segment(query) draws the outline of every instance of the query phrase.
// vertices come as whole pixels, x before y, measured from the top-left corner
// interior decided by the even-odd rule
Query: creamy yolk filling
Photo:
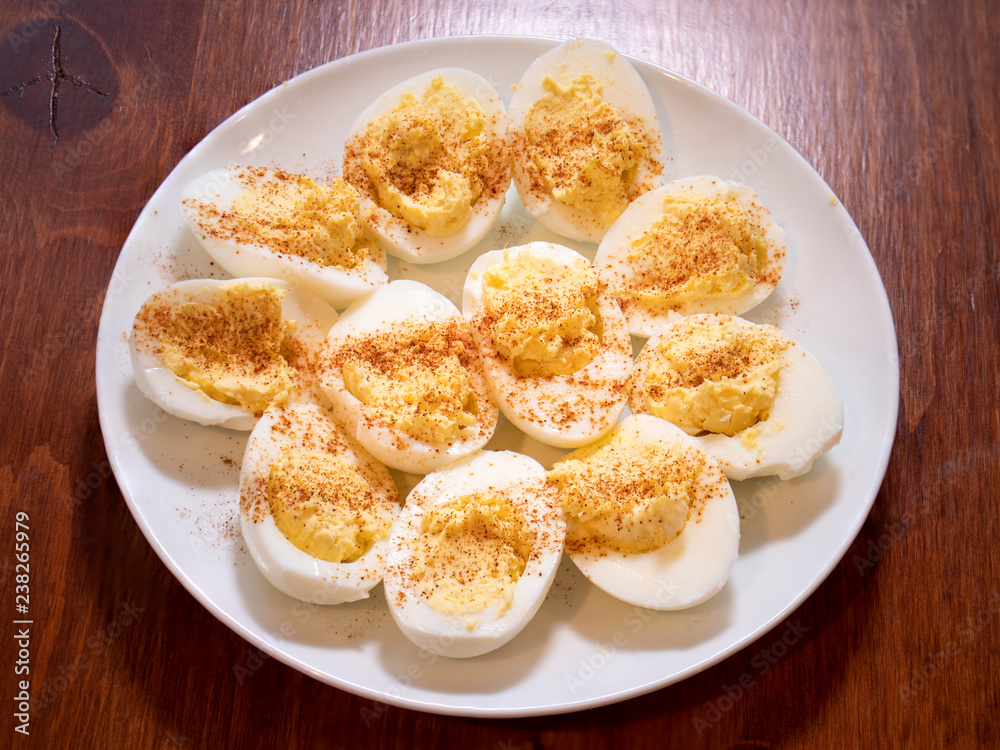
[[[290,324],[282,320],[282,303],[284,291],[263,283],[235,282],[222,287],[212,302],[177,302],[168,295],[156,298],[142,308],[138,317],[139,325],[154,342],[154,355],[187,386],[223,403],[238,405],[259,417],[268,406],[285,402],[293,386],[294,372],[282,354],[286,331]]]
[[[474,352],[466,332],[457,325],[442,326],[401,326],[396,330],[368,338],[348,346],[343,354],[342,376],[348,391],[364,404],[369,415],[382,423],[394,426],[417,440],[439,444],[460,439],[465,432],[476,425],[478,413],[475,395],[465,360],[468,352]]]
[[[432,608],[444,614],[470,614],[482,611],[495,603],[499,604],[499,614],[506,612],[512,604],[516,583],[524,571],[532,549],[532,537],[529,525],[521,512],[502,497],[491,494],[477,493],[426,508],[420,523],[420,533],[414,542],[410,573],[416,592]]]
[[[685,320],[673,328],[652,351],[646,378],[646,402],[650,412],[689,430],[735,435],[766,419],[777,394],[782,354],[788,342],[770,326],[760,326],[750,329],[729,325],[724,322],[692,322]],[[754,442],[756,435],[750,434],[745,442]]]
[[[694,482],[701,470],[703,459],[688,451],[642,440],[632,434],[617,431],[594,444],[574,451],[555,464],[547,476],[549,483],[556,487],[567,519],[567,545],[572,550],[580,550],[593,543],[623,554],[641,554],[659,549],[676,538],[686,526],[695,497]]]
[[[737,201],[706,197],[669,195],[664,199],[663,213],[648,230],[632,242],[626,257],[635,274],[621,296],[653,309],[673,308],[695,300],[735,298],[747,293],[754,285],[767,259],[767,248],[759,227]]]
[[[360,198],[356,190],[341,178],[334,179],[329,185],[320,184],[305,176],[257,167],[246,167],[240,171],[239,178],[246,187],[234,200],[230,210],[221,212],[217,206],[188,199],[185,204],[199,215],[201,229],[218,239],[230,240],[239,244],[263,246],[280,253],[301,257],[321,265],[345,270],[357,267],[370,257],[372,244],[364,235],[360,211]]]
[[[519,377],[540,377],[573,373],[590,363],[600,350],[603,326],[595,304],[599,283],[596,272],[583,260],[568,267],[548,259],[521,252],[486,270],[483,275],[484,304],[494,345]]]
[[[603,99],[601,86],[593,76],[584,74],[563,85],[548,76],[542,81],[547,93],[534,104],[526,114],[524,128],[530,159],[539,172],[546,188],[555,199],[569,206],[597,216],[603,223],[609,224],[621,214],[629,202],[629,190],[636,177],[646,150],[645,143],[616,109]]]
[[[393,518],[354,466],[342,458],[323,451],[299,451],[285,450],[270,469],[266,489],[268,501],[277,527],[292,544],[313,557],[335,563],[354,562],[367,552],[375,542],[388,538]]]
[[[434,236],[452,235],[466,224],[472,215],[472,208],[483,191],[489,166],[490,141],[485,113],[477,102],[465,96],[439,75],[434,77],[421,96],[406,92],[395,108],[368,124],[362,139],[361,164],[379,205],[398,218],[422,229]]]

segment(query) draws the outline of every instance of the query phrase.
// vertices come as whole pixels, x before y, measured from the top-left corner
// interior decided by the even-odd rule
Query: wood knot
[[[118,77],[102,43],[89,31],[74,21],[63,17],[30,21],[9,31],[0,48],[0,103],[32,127],[49,131],[57,144],[61,137],[68,137],[88,130],[107,116],[112,110],[119,91]]]

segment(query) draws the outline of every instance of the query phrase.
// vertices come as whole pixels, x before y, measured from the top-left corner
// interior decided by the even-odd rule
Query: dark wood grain
[[[0,602],[12,612],[14,513],[30,514],[33,624],[31,737],[19,737],[8,709],[0,745],[189,748],[217,746],[558,748],[700,746],[727,748],[988,747],[1000,745],[1000,552],[1000,426],[997,250],[1000,114],[1000,19],[991,0],[805,3],[788,0],[676,2],[410,0],[402,2],[119,3],[14,1],[0,11],[6,65],[0,109],[0,296],[3,450],[0,468],[3,579]],[[902,376],[899,426],[888,474],[862,532],[824,584],[791,616],[807,633],[764,675],[753,658],[774,642],[774,634],[683,683],[614,706],[564,716],[504,721],[445,718],[392,708],[365,722],[372,703],[318,683],[261,655],[202,608],[167,571],[137,528],[111,476],[97,420],[93,355],[99,311],[117,255],[141,207],[182,156],[228,115],[281,81],[321,63],[374,47],[415,38],[492,33],[595,37],[690,77],[738,103],[780,133],[818,169],[855,219],[882,274],[898,328]],[[52,72],[51,60],[18,58],[59,25],[94,38],[111,71],[77,52],[78,72],[114,102],[109,110],[67,95],[52,119],[45,116],[44,79],[28,89],[17,85]],[[5,615],[4,686],[10,698],[17,694],[11,619]],[[754,685],[728,703],[726,689],[750,674]],[[254,674],[241,680],[234,666],[250,664]]]

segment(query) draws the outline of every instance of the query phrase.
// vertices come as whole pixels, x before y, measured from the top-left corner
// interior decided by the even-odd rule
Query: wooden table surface
[[[8,700],[0,746],[201,748],[209,746],[543,748],[701,746],[725,748],[987,747],[1000,745],[1000,552],[1000,406],[997,395],[1000,312],[997,271],[1000,16],[991,0],[832,2],[710,0],[705,2],[572,2],[460,0],[108,3],[67,0],[6,0],[0,13],[0,225],[2,229],[2,425],[2,602],[14,613],[16,520],[27,518],[30,531],[30,737],[21,737]],[[688,76],[728,97],[778,132],[819,171],[857,222],[884,281],[900,338],[901,398],[897,436],[884,483],[866,523],[839,565],[793,616],[810,632],[763,675],[753,659],[774,633],[693,678],[621,704],[559,716],[504,720],[454,719],[390,707],[369,723],[359,719],[370,702],[327,686],[271,659],[260,661],[248,644],[212,616],[177,582],[141,534],[108,468],[95,397],[95,340],[101,306],[120,249],[141,208],[185,153],[231,113],[289,77],[343,56],[409,39],[492,33],[594,38]],[[18,704],[20,647],[13,615],[5,615],[2,671],[6,697]],[[749,673],[755,682],[733,701],[726,690]],[[252,661],[256,678],[241,682],[234,667]]]

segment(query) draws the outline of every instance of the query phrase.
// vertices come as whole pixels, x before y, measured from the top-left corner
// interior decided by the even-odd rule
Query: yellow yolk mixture
[[[602,327],[595,300],[599,285],[597,274],[584,260],[568,267],[524,251],[486,270],[483,275],[484,302],[493,343],[498,351],[510,363],[518,377],[540,377],[573,373],[590,363],[600,350]]]
[[[369,485],[352,464],[327,452],[286,450],[271,467],[267,481],[267,495],[273,517],[278,528],[293,545],[316,558],[335,563],[348,563],[359,559],[377,541],[388,538],[393,516],[384,510]]]
[[[194,208],[206,220],[199,223],[221,239],[267,247],[279,253],[298,256],[325,266],[343,269],[355,268],[371,256],[372,243],[364,237],[358,192],[341,178],[334,179],[330,185],[319,184],[307,177],[274,170],[269,180],[269,170],[249,166],[240,172],[240,178],[248,187],[234,199],[231,211],[221,212],[212,205],[188,201],[187,205]]]
[[[287,323],[282,320],[282,300],[285,292],[264,283],[236,282],[226,285],[213,303],[197,302],[171,303],[169,296],[144,307],[137,318],[137,335],[148,336],[155,342],[154,355],[187,386],[223,403],[238,405],[258,416],[269,406],[285,402],[293,385],[294,372],[282,355]]]
[[[708,323],[683,321],[662,338],[651,354],[646,380],[646,398],[649,411],[681,427],[733,436],[767,418],[777,392],[782,353],[787,346],[786,339],[770,326],[748,329],[713,321]],[[752,443],[755,439],[752,434],[747,440]]]
[[[411,572],[416,591],[432,608],[444,614],[468,614],[478,612],[495,602],[500,602],[500,614],[510,608],[517,582],[525,568],[531,552],[532,542],[530,527],[520,511],[500,496],[477,493],[427,508],[422,518],[420,535],[415,542]]]
[[[548,481],[557,488],[567,520],[567,544],[571,549],[582,549],[591,543],[625,554],[640,554],[658,549],[676,538],[683,530],[688,520],[694,500],[694,481],[700,472],[703,460],[683,450],[645,441],[631,433],[616,432],[594,444],[574,451],[557,463],[548,474]]]
[[[452,235],[467,223],[488,179],[490,143],[485,114],[478,103],[464,95],[439,75],[434,77],[421,96],[406,92],[395,108],[370,123],[362,139],[360,163],[372,193],[378,204],[398,218],[435,236]],[[358,185],[358,176],[348,176],[350,180]]]
[[[712,298],[722,299],[738,297],[750,290],[756,282],[759,270],[767,260],[767,248],[759,226],[736,201],[696,196],[668,195],[664,200],[663,215],[643,234],[632,242],[626,258],[635,271],[635,277],[620,296],[626,301],[634,301],[653,309],[670,309],[691,301]]]
[[[601,86],[593,76],[585,74],[563,85],[549,77],[542,82],[548,93],[535,103],[527,113],[524,127],[529,157],[539,172],[548,192],[557,200],[569,206],[594,215],[608,225],[622,213],[630,201],[629,190],[636,177],[646,149],[645,143],[616,109],[603,100]]]
[[[466,361],[474,354],[470,333],[464,326],[450,323],[436,326],[401,326],[396,330],[359,341],[345,347],[338,356],[345,385],[352,395],[366,405],[369,414],[382,423],[394,426],[416,439],[430,443],[445,443],[461,438],[463,429],[475,426],[478,412]]]

